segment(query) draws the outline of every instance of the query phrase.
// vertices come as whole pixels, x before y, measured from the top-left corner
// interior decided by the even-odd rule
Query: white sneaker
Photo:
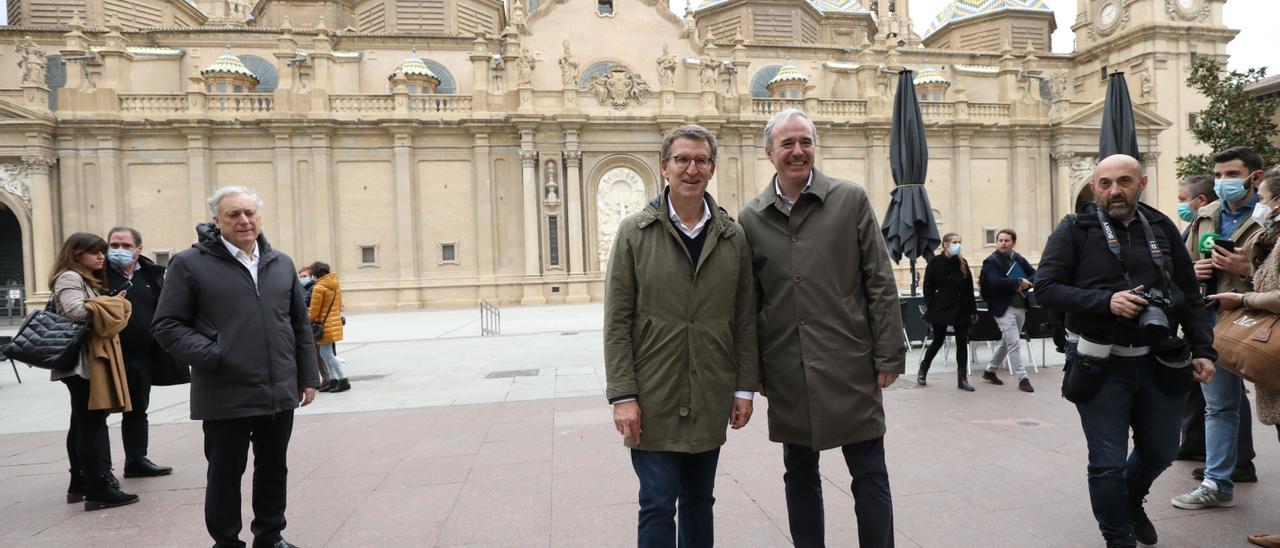
[[[1171,502],[1174,507],[1185,509],[1194,510],[1212,507],[1234,507],[1233,496],[1222,492],[1215,488],[1202,483],[1187,493],[1173,498]]]

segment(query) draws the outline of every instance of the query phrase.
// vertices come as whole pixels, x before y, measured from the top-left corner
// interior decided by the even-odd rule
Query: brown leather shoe
[[[1280,548],[1280,535],[1248,535],[1247,539],[1252,544],[1266,548]]]

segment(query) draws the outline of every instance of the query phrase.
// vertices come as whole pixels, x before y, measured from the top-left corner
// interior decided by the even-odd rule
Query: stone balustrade
[[[795,108],[803,110],[805,106],[804,100],[790,99],[768,98],[752,98],[752,111],[754,115],[768,116],[789,108]]]
[[[1005,103],[969,103],[969,117],[975,119],[1002,120],[1008,120],[1011,116],[1010,105]]]
[[[952,103],[938,102],[919,102],[922,115],[926,120],[948,119],[955,116],[955,105]]]
[[[208,94],[206,100],[206,110],[211,113],[252,114],[273,112],[274,106],[274,99],[271,93],[224,93],[222,94]]]
[[[177,113],[183,113],[188,111],[188,97],[184,94],[120,94],[117,96],[120,113],[154,114]]]
[[[395,111],[394,95],[387,94],[385,95],[329,95],[330,110],[335,113],[367,114],[372,113],[390,113]]]
[[[864,100],[819,100],[817,107],[817,116],[825,118],[842,118],[865,117],[867,114],[867,102]]]
[[[408,110],[412,112],[449,114],[454,113],[470,113],[472,109],[472,97],[460,95],[433,94],[431,95],[411,95],[409,99]]]

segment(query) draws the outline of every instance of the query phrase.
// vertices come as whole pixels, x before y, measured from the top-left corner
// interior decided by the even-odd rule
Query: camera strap
[[[1117,259],[1121,267],[1121,272],[1130,288],[1136,287],[1131,281],[1123,260],[1121,247],[1113,227],[1100,207],[1095,211],[1102,228],[1109,250]],[[1147,243],[1153,262],[1162,275],[1167,290],[1170,286],[1171,282],[1168,272],[1164,267],[1164,258],[1155,239],[1153,231],[1146,217],[1139,210],[1135,210],[1136,215],[1142,226]]]

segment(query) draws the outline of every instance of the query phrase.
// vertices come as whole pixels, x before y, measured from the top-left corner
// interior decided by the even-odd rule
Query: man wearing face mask
[[[140,233],[131,227],[113,227],[108,233],[107,274],[108,288],[117,291],[127,289],[125,296],[132,304],[134,312],[120,337],[121,348],[124,357],[127,383],[134,408],[122,415],[121,432],[125,456],[124,476],[128,478],[162,476],[172,473],[172,467],[157,465],[148,458],[148,406],[152,385],[171,385],[189,382],[189,372],[185,366],[180,366],[156,344],[150,332],[150,327],[163,285],[165,269],[142,255],[142,239]]]
[[[1215,193],[1222,199],[1197,210],[1185,245],[1192,255],[1204,257],[1194,264],[1199,282],[1208,284],[1207,293],[1248,292],[1252,287],[1255,241],[1263,231],[1260,221],[1269,215],[1271,207],[1257,202],[1256,185],[1261,179],[1262,160],[1259,154],[1249,147],[1237,146],[1214,154]],[[1174,507],[1186,509],[1234,506],[1233,479],[1240,448],[1238,441],[1243,384],[1239,377],[1227,370],[1221,370],[1211,383],[1202,388],[1206,404],[1205,419],[1206,464],[1201,484],[1172,500]],[[1211,232],[1235,242],[1235,250],[1229,250],[1220,245],[1215,246],[1207,258],[1200,252],[1202,236]]]
[[[1191,223],[1194,219],[1199,209],[1218,200],[1218,196],[1214,192],[1215,181],[1211,175],[1193,175],[1185,178],[1178,184],[1178,199],[1177,210],[1179,218],[1184,222]],[[1192,228],[1189,224],[1183,235],[1184,241]]]

